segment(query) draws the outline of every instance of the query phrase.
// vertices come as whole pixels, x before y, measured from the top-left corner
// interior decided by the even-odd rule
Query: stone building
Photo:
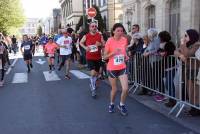
[[[75,27],[78,22],[80,18],[83,14],[83,1],[85,2],[85,6],[84,8],[86,11],[87,13],[87,9],[92,6],[90,5],[95,5],[99,7],[103,19],[106,25],[106,29],[109,30],[112,28],[113,24],[117,22],[121,22],[122,24],[123,15],[122,4],[122,0],[61,0],[60,1],[62,18],[62,26],[64,27],[68,24],[70,24],[72,28],[76,28]]]
[[[136,23],[140,25],[141,27],[141,31],[143,32],[147,31],[148,28],[156,28],[160,31],[162,30],[166,30],[170,32],[176,44],[178,42],[181,36],[183,36],[185,30],[190,28],[194,28],[195,29],[200,30],[200,0],[123,0],[123,23],[129,33],[131,30],[131,26]]]
[[[67,25],[68,23],[74,30],[76,26],[76,25],[78,22],[83,13],[83,0],[59,0],[60,5],[61,5],[62,23],[61,23],[63,28],[65,28]]]

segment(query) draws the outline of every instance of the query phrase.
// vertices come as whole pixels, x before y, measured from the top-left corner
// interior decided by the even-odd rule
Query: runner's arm
[[[22,47],[23,49],[23,44],[21,44],[20,49],[21,53],[23,54],[24,53]]]
[[[80,42],[80,46],[82,47],[87,51],[88,51],[88,47],[83,44],[86,42],[86,36],[83,36],[83,37]]]

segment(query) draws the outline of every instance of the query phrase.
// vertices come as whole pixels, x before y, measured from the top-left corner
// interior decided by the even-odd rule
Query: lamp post
[[[45,34],[45,24],[43,24],[44,30],[43,34],[44,32]]]
[[[126,18],[127,24],[128,32],[131,32],[132,18],[133,12],[132,14],[132,9],[127,9],[126,14]]]
[[[50,35],[51,31],[50,19],[48,19],[49,27],[49,33]]]

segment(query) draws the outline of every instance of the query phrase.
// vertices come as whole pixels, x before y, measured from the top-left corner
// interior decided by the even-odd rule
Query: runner
[[[53,42],[53,38],[51,37],[50,37],[48,42],[45,46],[45,49],[44,50],[47,55],[46,54],[49,66],[49,71],[51,74],[52,70],[55,70],[54,62],[55,58],[55,55],[56,51],[58,48],[57,44]]]
[[[4,39],[3,35],[0,35],[0,76],[1,74],[0,81],[0,87],[2,87],[4,83],[5,69],[6,57],[7,51],[5,45]]]
[[[96,98],[96,82],[98,75],[101,64],[101,50],[103,39],[103,38],[99,32],[97,32],[97,27],[96,23],[92,22],[91,24],[90,22],[89,28],[90,32],[88,34],[84,35],[80,42],[80,44],[86,51],[86,57],[88,65],[89,68],[91,72],[90,85],[92,96],[92,97]]]
[[[60,55],[62,59],[62,63],[61,61],[59,68],[58,67],[59,72],[61,69],[65,64],[66,62],[66,71],[65,78],[67,79],[71,79],[71,77],[69,75],[71,61],[72,47],[72,38],[68,36],[68,35],[70,31],[68,31],[68,28],[67,30],[63,30],[63,36],[61,37],[57,40],[57,44],[59,45],[60,49]]]
[[[63,36],[62,31],[62,29],[59,29],[58,32],[58,34],[54,36],[54,42],[56,43],[60,37],[61,38]],[[60,53],[58,48],[57,51],[57,64],[61,63],[60,62],[60,54],[58,53]]]
[[[33,68],[32,61],[32,59],[33,45],[31,41],[30,42],[27,35],[24,35],[23,37],[23,41],[21,45],[21,52],[24,57],[24,61],[26,62],[28,70],[28,73],[30,73],[30,68]]]
[[[110,83],[112,88],[111,93],[110,99],[109,112],[112,113],[114,112],[114,104],[115,98],[117,91],[117,78],[119,78],[121,84],[122,90],[120,104],[118,105],[118,109],[119,109],[121,114],[125,116],[126,114],[127,116],[127,110],[125,106],[125,102],[128,92],[128,79],[125,61],[126,60],[128,59],[126,52],[127,44],[127,40],[124,36],[123,38],[124,30],[123,25],[119,23],[117,23],[113,26],[112,33],[113,31],[112,36],[114,37],[109,38],[105,46],[104,59],[109,59],[107,67],[109,78]]]

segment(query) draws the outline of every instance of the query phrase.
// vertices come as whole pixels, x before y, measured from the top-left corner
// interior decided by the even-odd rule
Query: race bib
[[[114,58],[114,65],[120,65],[124,63],[124,55],[116,55]]]
[[[69,40],[64,40],[64,45],[65,45],[69,44]]]
[[[90,47],[90,52],[97,52],[98,51],[98,47],[96,45],[92,45],[88,47]]]
[[[30,50],[30,45],[27,45],[25,46],[24,47],[25,50]]]
[[[55,56],[53,55],[55,54],[48,54],[48,55],[50,58]]]

